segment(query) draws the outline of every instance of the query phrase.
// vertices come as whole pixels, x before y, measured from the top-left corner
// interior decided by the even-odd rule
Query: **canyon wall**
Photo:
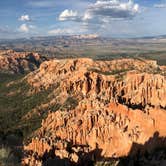
[[[127,156],[134,156],[137,154],[151,153],[157,148],[166,147],[166,131],[165,127],[166,111],[166,87],[165,68],[158,66],[156,62],[152,61],[135,59],[122,59],[110,61],[95,61],[83,58],[79,59],[53,60],[42,63],[39,69],[31,73],[25,78],[30,85],[34,88],[34,93],[52,87],[52,94],[55,101],[62,106],[57,110],[51,110],[47,118],[43,120],[42,125],[36,132],[36,134],[29,144],[24,146],[25,154],[23,164],[33,165],[37,163],[42,165],[50,159],[67,159],[69,163],[80,164],[89,160],[96,161],[103,159],[117,158]],[[77,104],[73,107],[64,107],[63,102],[70,98],[77,100]],[[70,101],[72,106],[73,100]],[[56,89],[54,88],[56,84]]]
[[[16,52],[12,50],[8,50],[6,51],[0,51],[0,68],[1,72],[8,73],[19,73],[23,74],[27,72],[33,71],[37,69],[39,69],[38,68],[42,62],[46,60],[46,58],[42,56],[41,56],[37,53],[20,52]]]

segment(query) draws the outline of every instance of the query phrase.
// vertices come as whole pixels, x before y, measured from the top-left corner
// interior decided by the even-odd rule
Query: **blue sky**
[[[42,36],[84,34],[96,34],[104,36],[117,37],[133,37],[144,36],[159,35],[166,34],[166,0],[99,0],[0,0],[0,38],[15,38],[37,36]]]

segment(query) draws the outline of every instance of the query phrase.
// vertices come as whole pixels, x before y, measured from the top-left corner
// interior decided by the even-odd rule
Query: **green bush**
[[[70,97],[67,98],[63,105],[62,104],[61,110],[68,109],[70,110],[75,109],[78,104],[77,98],[76,100],[75,98],[70,96]]]
[[[18,75],[1,74],[1,76],[3,75],[3,82],[1,79],[0,86],[0,132],[6,133],[10,132],[14,132],[18,130],[18,129],[22,131],[24,138],[26,138],[32,134],[36,129],[40,127],[42,119],[47,116],[47,111],[43,111],[46,112],[40,115],[36,112],[37,113],[32,113],[32,116],[25,120],[23,117],[33,110],[35,108],[43,103],[47,103],[49,100],[48,95],[52,92],[52,88],[35,93],[28,95],[28,93],[31,89],[31,88],[27,83],[27,82],[22,80],[23,74],[22,77],[18,76]],[[10,86],[6,86],[8,82],[12,81],[13,79],[14,81]]]

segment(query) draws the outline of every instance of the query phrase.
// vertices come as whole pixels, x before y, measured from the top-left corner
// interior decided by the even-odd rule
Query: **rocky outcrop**
[[[40,65],[42,62],[46,60],[46,58],[42,56],[38,55],[40,54],[34,53],[16,52],[12,50],[7,50],[9,51],[0,51],[0,68],[1,72],[10,73],[20,73],[22,74],[27,72],[36,70]]]
[[[147,61],[128,59],[124,59],[109,61],[96,61],[84,59],[53,60],[42,63],[39,69],[31,73],[25,78],[30,85],[37,91],[45,89],[52,88],[51,96],[54,96],[54,104],[60,104],[58,109],[50,111],[47,118],[42,121],[42,127],[36,131],[36,134],[29,144],[24,147],[25,154],[23,164],[33,165],[36,163],[43,165],[51,160],[55,159],[66,160],[70,163],[80,165],[88,161],[96,161],[104,159],[117,158],[127,156],[134,156],[138,153],[143,154],[146,152],[151,153],[157,148],[166,147],[166,133],[165,124],[166,114],[165,110],[166,106],[166,80],[163,74],[164,68],[157,65],[155,61]],[[72,107],[76,99],[78,103]],[[66,106],[66,103],[72,106]]]
[[[143,62],[139,60],[127,59],[122,60],[106,61],[107,62],[99,61],[93,61],[90,59],[78,59],[74,60],[56,60],[44,62],[40,67],[40,69],[34,73],[30,74],[27,79],[29,83],[35,88],[39,90],[44,88],[46,89],[58,82],[63,92],[74,93],[79,92],[87,98],[88,96],[92,99],[97,97],[106,102],[110,101],[114,101],[119,102],[126,105],[129,105],[133,108],[144,108],[147,106],[161,107],[164,108],[166,107],[166,81],[165,76],[159,74],[153,74],[152,70],[154,71],[158,69],[157,64],[153,61],[147,61]]]
[[[67,158],[71,159],[71,161],[76,163],[83,158],[83,152],[89,154],[94,151],[93,157],[98,159],[105,158],[113,158],[137,154],[138,151],[142,153],[142,154],[147,151],[151,152],[157,147],[161,147],[166,146],[166,140],[162,139],[160,141],[159,137],[165,137],[166,135],[165,125],[166,114],[164,110],[150,109],[147,115],[140,110],[136,110],[128,109],[127,107],[120,104],[112,103],[106,106],[102,106],[96,108],[97,101],[82,101],[78,107],[75,110],[62,112],[58,111],[54,113],[49,114],[45,121],[43,120],[41,129],[38,132],[38,136],[32,140],[32,142],[27,146],[25,146],[25,150],[38,154],[41,159],[45,154],[51,150],[54,150],[54,155],[62,159]],[[145,145],[140,148],[140,146],[133,148],[134,143],[135,144]],[[153,135],[156,135],[153,141],[148,142]],[[75,154],[76,161],[71,157]],[[30,162],[31,160],[30,156],[28,162]]]
[[[95,39],[99,38],[99,35],[95,34],[86,34],[84,35],[79,35],[71,36],[75,39],[81,39],[79,40],[86,39]]]

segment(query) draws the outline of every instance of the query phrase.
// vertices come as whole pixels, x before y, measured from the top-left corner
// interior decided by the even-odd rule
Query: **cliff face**
[[[28,81],[32,86],[38,90],[52,86],[56,83],[60,83],[60,87],[63,92],[74,93],[80,93],[87,98],[95,98],[97,97],[104,101],[114,101],[134,107],[157,106],[164,108],[166,107],[166,81],[164,76],[159,74],[152,74],[159,68],[154,61],[147,61],[143,62],[139,60],[127,59],[102,62],[103,61],[93,61],[90,59],[79,59],[77,60],[56,60],[44,62],[40,67],[40,69],[34,73],[31,73],[28,77]]]
[[[69,59],[65,60],[52,60],[43,63],[38,70],[28,75],[26,79],[31,86],[37,91],[53,87],[52,94],[55,98],[51,101],[55,104],[62,104],[56,112],[50,112],[48,116],[42,123],[42,127],[36,132],[36,136],[32,139],[31,143],[24,147],[26,154],[22,164],[34,165],[35,163],[42,164],[47,161],[49,157],[52,158],[57,157],[61,159],[67,158],[70,162],[79,164],[87,159],[94,160],[102,158],[115,158],[130,155],[136,155],[138,152],[143,153],[146,151],[150,152],[157,148],[166,146],[165,138],[166,134],[165,124],[166,114],[165,110],[166,106],[166,80],[164,75],[165,69],[157,65],[155,61],[146,61],[129,59],[125,59],[109,61],[94,61],[90,59]],[[69,106],[63,104],[71,102]],[[78,102],[73,106],[75,100]],[[58,84],[58,88],[54,88]]]
[[[12,50],[7,50],[9,51],[0,51],[0,68],[1,72],[10,73],[25,73],[27,72],[36,70],[40,65],[42,62],[46,60],[46,58],[41,56],[40,55],[36,53],[32,53],[16,52]]]
[[[149,114],[144,113],[139,110],[133,110],[119,104],[111,103],[106,107],[96,108],[89,103],[85,104],[81,103],[76,109],[69,112],[67,111],[63,112],[59,111],[49,114],[46,120],[44,120],[42,124],[42,128],[38,132],[39,134],[37,138],[33,139],[31,143],[27,146],[25,146],[25,150],[32,151],[37,154],[42,158],[46,152],[48,152],[53,149],[56,156],[60,157],[61,159],[66,158],[70,158],[74,162],[78,162],[83,157],[81,152],[83,151],[88,154],[93,151],[96,158],[99,159],[103,157],[106,158],[113,158],[125,156],[129,155],[135,155],[139,150],[142,154],[146,151],[150,152],[157,147],[162,147],[166,145],[165,140],[153,140],[153,142],[148,143],[149,139],[157,132],[161,138],[166,136],[165,124],[166,115],[164,110],[160,110],[154,109],[149,110]],[[137,147],[131,151],[132,147],[135,143],[145,145],[141,148]],[[102,150],[98,154],[96,149]],[[71,157],[74,155],[76,156],[77,160]]]

